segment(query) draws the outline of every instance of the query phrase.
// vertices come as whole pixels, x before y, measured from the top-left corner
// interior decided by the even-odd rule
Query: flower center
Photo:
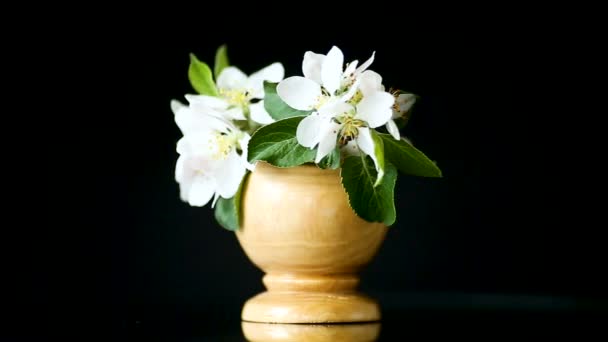
[[[344,145],[358,136],[360,126],[361,127],[365,127],[366,123],[362,120],[354,118],[354,112],[346,112],[337,116],[336,116],[335,120],[339,123],[343,125],[340,131],[339,136],[340,134],[339,143],[342,145]]]
[[[325,95],[321,95],[317,97],[315,105],[312,107],[317,110],[327,103],[329,97]]]
[[[355,78],[353,74],[351,73],[352,74],[343,76],[342,80],[341,80],[339,92],[342,93],[346,92],[355,82]]]
[[[226,89],[220,88],[219,93],[230,105],[234,106],[238,106],[244,108],[248,106],[250,101],[252,97],[251,92],[245,89]]]
[[[212,151],[212,157],[216,160],[221,160],[226,159],[228,155],[236,146],[238,142],[238,138],[237,134],[223,134],[218,132],[210,139],[209,143],[209,147]]]
[[[362,92],[359,90],[357,90],[350,100],[347,102],[355,106],[362,100],[363,96]]]

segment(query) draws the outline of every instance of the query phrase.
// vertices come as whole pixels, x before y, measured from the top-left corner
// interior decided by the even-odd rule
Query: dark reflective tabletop
[[[605,336],[608,329],[608,308],[606,300],[524,296],[471,295],[414,295],[404,296],[386,296],[380,300],[383,316],[381,322],[342,324],[267,324],[240,321],[239,305],[229,305],[222,309],[217,307],[195,308],[189,311],[157,308],[137,309],[130,312],[120,311],[95,313],[90,307],[86,312],[75,312],[69,317],[59,314],[45,318],[46,325],[40,323],[43,319],[39,316],[33,316],[31,321],[21,321],[10,330],[2,330],[0,341],[41,340],[37,337],[76,335],[82,340],[99,339],[110,341],[350,341],[400,341],[449,337],[458,340],[476,337],[488,340],[506,336],[514,338],[560,336],[566,332],[578,338],[589,336],[594,339]]]
[[[140,320],[124,321],[120,332],[130,340],[213,341],[398,341],[417,339],[422,335],[425,339],[448,335],[452,338],[486,337],[504,335],[517,337],[522,335],[545,337],[568,331],[579,337],[588,334],[595,337],[605,334],[608,329],[608,313],[605,301],[589,299],[584,300],[568,298],[523,296],[479,295],[413,295],[386,296],[380,301],[383,308],[382,322],[343,324],[272,324],[241,322],[238,315],[224,313],[214,316],[204,312],[200,317],[194,314],[161,318],[143,315]]]
[[[158,339],[176,341],[350,341],[354,342],[373,341],[402,341],[416,339],[420,337],[429,338],[442,337],[448,335],[454,338],[480,337],[493,335],[510,336],[524,335],[529,336],[552,336],[567,332],[574,333],[578,336],[604,336],[608,327],[606,316],[599,313],[583,312],[562,312],[558,313],[544,312],[521,312],[513,311],[508,313],[494,312],[442,312],[431,311],[427,312],[391,313],[380,322],[348,324],[274,324],[234,321],[199,321],[193,320],[177,322],[142,321],[133,323],[124,336],[129,340],[154,340]]]

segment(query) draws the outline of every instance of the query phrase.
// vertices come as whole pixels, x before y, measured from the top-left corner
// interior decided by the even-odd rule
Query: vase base
[[[264,292],[248,300],[243,307],[242,316],[243,321],[271,323],[337,323],[370,322],[379,321],[381,317],[379,307],[376,301],[364,295],[355,292],[343,293],[296,292]]]
[[[252,342],[289,341],[295,342],[300,341],[308,342],[315,341],[338,341],[361,342],[367,342],[376,341],[380,333],[381,323],[343,324],[331,324],[327,325],[315,324],[277,324],[246,322],[242,322],[242,330],[247,340]]]

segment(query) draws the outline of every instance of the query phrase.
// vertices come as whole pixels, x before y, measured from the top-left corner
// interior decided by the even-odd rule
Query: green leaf
[[[340,167],[341,161],[341,155],[339,146],[335,146],[337,147],[325,157],[318,163],[318,166],[323,169],[327,169],[328,168],[332,169],[336,169]]]
[[[211,70],[207,64],[198,60],[195,55],[191,53],[190,56],[190,65],[188,71],[188,75],[190,82],[192,86],[199,94],[213,96],[217,96],[218,94],[215,83],[212,76]]]
[[[376,159],[378,168],[378,172],[376,181],[373,186],[376,187],[382,182],[385,172],[385,160],[384,145],[382,140],[378,133],[374,129],[370,129],[370,133],[374,144],[374,152]]]
[[[346,158],[342,166],[341,174],[343,187],[348,195],[350,206],[358,216],[367,221],[372,222],[381,222],[389,226],[395,222],[396,218],[396,212],[394,202],[394,191],[397,175],[397,169],[391,164],[386,162],[384,180],[380,185],[375,187],[374,183],[377,176],[375,167],[372,159],[368,156],[360,156],[351,156]]]
[[[215,58],[214,69],[214,74],[216,79],[216,81],[219,76],[222,70],[230,65],[229,60],[227,54],[227,47],[225,44],[220,46],[216,52]]]
[[[297,110],[291,107],[284,102],[279,96],[276,91],[277,83],[273,83],[264,81],[264,90],[265,94],[264,99],[264,106],[266,110],[274,120],[279,120],[291,117],[300,116],[304,116],[308,115],[313,111],[303,111]]]
[[[222,227],[228,230],[235,231],[239,229],[241,217],[241,209],[242,191],[246,182],[249,172],[243,178],[236,194],[232,198],[226,199],[220,197],[215,207],[215,218]]]
[[[435,163],[429,159],[426,155],[404,140],[396,140],[389,134],[378,134],[384,142],[384,148],[386,159],[397,167],[402,172],[409,175],[427,177],[442,177],[442,173]]]
[[[215,218],[218,223],[224,228],[228,230],[234,231],[239,229],[238,219],[238,215],[236,213],[236,207],[234,197],[229,199],[219,198],[215,206]]]
[[[316,150],[307,148],[300,145],[297,140],[296,135],[297,126],[304,117],[294,117],[283,119],[262,127],[254,133],[248,145],[248,160],[252,163],[259,161],[265,161],[277,167],[291,167],[314,161],[316,154]]]

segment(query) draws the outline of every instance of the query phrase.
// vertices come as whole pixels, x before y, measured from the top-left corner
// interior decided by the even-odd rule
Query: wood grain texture
[[[313,325],[291,324],[274,324],[262,323],[242,322],[242,331],[248,341],[255,342],[285,341],[296,342],[367,342],[376,341],[379,336],[381,327],[380,323],[353,324],[341,325]]]
[[[383,224],[367,222],[356,216],[348,204],[347,196],[341,185],[339,170],[323,170],[313,165],[282,169],[260,162],[248,179],[243,195],[243,215],[242,228],[235,233],[247,256],[267,274],[263,279],[268,291],[249,300],[244,306],[242,316],[244,320],[256,322],[303,323],[376,321],[380,319],[380,313],[376,302],[354,291],[359,279],[356,273],[373,258],[386,235],[387,229]]]

